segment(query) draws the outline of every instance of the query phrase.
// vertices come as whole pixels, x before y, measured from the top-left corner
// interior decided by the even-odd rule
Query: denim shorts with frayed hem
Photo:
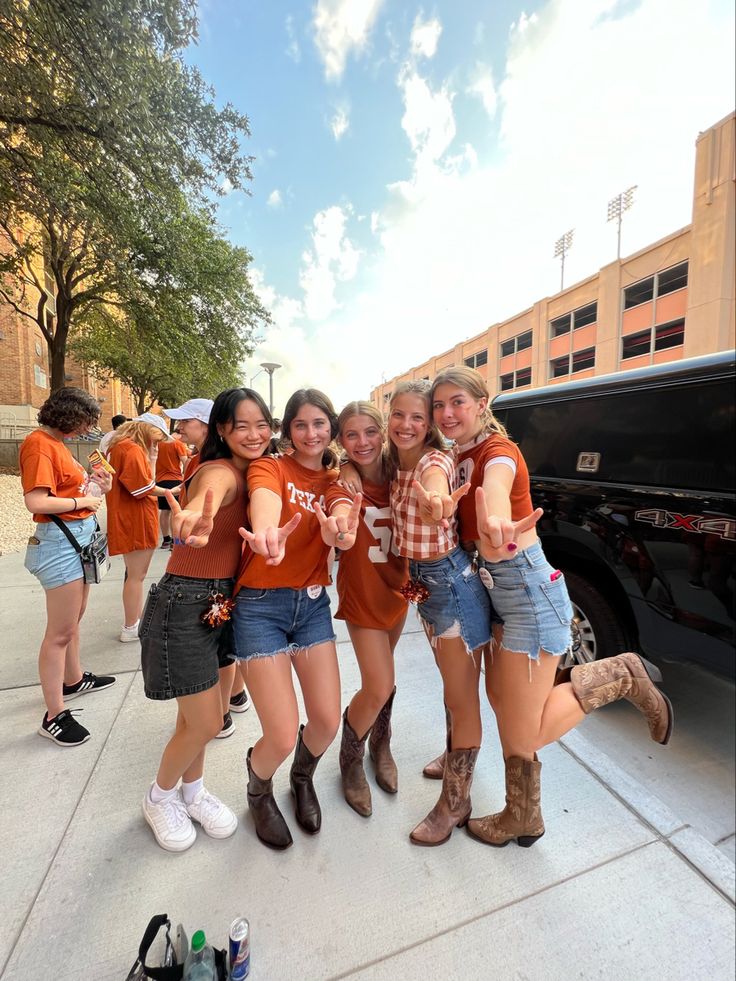
[[[83,578],[83,572],[80,556],[58,526],[52,522],[37,523],[33,537],[39,544],[28,542],[24,563],[25,568],[37,578],[44,590],[49,590]],[[96,520],[94,516],[66,522],[66,526],[76,539],[81,547],[88,545],[92,538],[96,529]]]
[[[417,609],[428,637],[433,646],[441,639],[462,638],[468,653],[490,642],[491,624],[495,616],[488,592],[482,585],[474,568],[471,557],[462,548],[458,547],[447,555],[437,560],[427,561],[410,560],[409,571],[411,578],[426,587],[430,594],[424,602],[418,604]]]
[[[233,620],[234,630],[235,656],[240,660],[247,660],[279,654],[296,654],[301,651],[336,639],[330,611],[330,601],[325,587],[315,585],[302,589],[280,588],[262,589],[243,587],[237,594]]]
[[[140,623],[141,657],[145,695],[152,700],[166,700],[198,693],[214,686],[219,681],[218,668],[232,662],[232,621],[213,628],[201,621],[201,615],[210,607],[212,594],[221,593],[228,599],[233,591],[233,579],[203,579],[165,574],[158,584],[152,584]]]
[[[555,656],[563,655],[570,649],[572,641],[571,626],[573,611],[563,575],[553,568],[547,560],[540,543],[536,543],[508,560],[495,563],[479,560],[481,578],[489,589],[493,604],[503,623],[502,646],[507,650],[524,654],[533,660],[538,660],[541,649]]]

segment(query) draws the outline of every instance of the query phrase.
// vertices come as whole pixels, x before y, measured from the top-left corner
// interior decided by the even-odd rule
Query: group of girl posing
[[[591,710],[625,697],[645,715],[653,740],[666,744],[672,729],[672,707],[655,685],[657,670],[632,652],[558,672],[559,658],[570,649],[572,611],[563,576],[546,561],[535,530],[543,511],[532,508],[528,472],[521,453],[491,413],[489,392],[479,372],[454,366],[428,382],[399,383],[390,399],[387,422],[369,402],[352,402],[337,416],[327,396],[314,389],[296,391],[287,402],[282,424],[283,455],[268,456],[273,423],[264,401],[251,389],[232,389],[217,396],[197,464],[188,469],[178,504],[170,494],[174,548],[164,578],[152,588],[139,626],[146,696],[179,701],[176,729],[164,750],[158,774],[143,803],[144,814],[162,848],[180,852],[194,843],[196,822],[212,837],[229,837],[238,826],[234,813],[203,786],[205,747],[223,726],[217,667],[228,657],[240,660],[263,734],[247,752],[248,803],[260,841],[279,850],[293,843],[289,827],[273,795],[273,776],[293,752],[290,779],[297,823],[309,834],[321,830],[321,810],[314,783],[315,769],[341,725],[341,687],[327,586],[330,549],[340,549],[337,618],[345,619],[361,675],[361,687],[343,713],[339,761],[345,800],[359,815],[371,815],[371,795],[363,764],[367,743],[378,785],[389,794],[398,791],[397,768],[390,748],[395,687],[394,654],[410,600],[414,600],[442,679],[447,724],[445,751],[425,767],[425,776],[442,780],[438,802],[409,835],[416,845],[440,845],[460,825],[485,844],[529,846],[543,835],[538,750],[577,725]],[[506,805],[500,812],[472,819],[470,790],[481,741],[479,679],[485,662],[485,689],[496,717],[505,764]],[[307,722],[300,726],[294,674],[300,684]],[[341,474],[335,441],[343,452]]]

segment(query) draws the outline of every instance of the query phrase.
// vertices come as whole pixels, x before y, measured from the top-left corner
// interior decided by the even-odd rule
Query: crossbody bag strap
[[[77,552],[81,554],[82,548],[75,537],[69,530],[64,521],[54,514],[50,514],[49,517],[62,531]]]

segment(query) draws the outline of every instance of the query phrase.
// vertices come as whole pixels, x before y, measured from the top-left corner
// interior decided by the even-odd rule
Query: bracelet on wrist
[[[77,498],[72,498],[74,506],[73,505],[72,511],[76,511],[78,508]]]

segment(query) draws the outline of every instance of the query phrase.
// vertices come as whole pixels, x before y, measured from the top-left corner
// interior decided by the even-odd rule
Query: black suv
[[[546,511],[538,527],[548,559],[565,573],[575,612],[578,661],[608,656],[632,647],[653,658],[693,660],[731,678],[735,677],[734,630],[736,576],[735,437],[736,352],[732,351],[496,397],[492,408],[521,449],[529,466],[534,503]]]

